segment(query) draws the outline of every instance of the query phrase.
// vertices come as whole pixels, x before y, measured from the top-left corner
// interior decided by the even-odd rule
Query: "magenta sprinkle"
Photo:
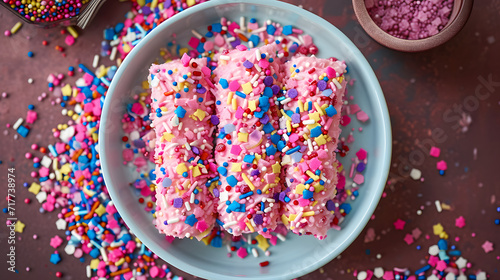
[[[380,28],[394,37],[413,40],[422,39],[432,36],[440,32],[446,26],[449,21],[454,2],[454,0],[425,0],[421,1],[407,0],[386,0],[382,1],[370,0],[365,0],[366,7],[371,17]]]

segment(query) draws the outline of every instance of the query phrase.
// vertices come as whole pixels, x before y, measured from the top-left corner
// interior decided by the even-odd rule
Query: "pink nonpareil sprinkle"
[[[454,0],[424,0],[420,1],[404,0],[385,1],[365,0],[365,4],[370,15],[374,22],[384,31],[397,38],[414,40],[426,38],[434,35],[438,33],[446,26],[449,21],[452,9],[454,4]]]

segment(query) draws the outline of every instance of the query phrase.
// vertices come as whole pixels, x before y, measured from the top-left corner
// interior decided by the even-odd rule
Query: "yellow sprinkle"
[[[34,182],[33,182],[29,188],[28,191],[34,194],[35,195],[37,195],[39,192],[41,188],[41,187],[38,183]]]
[[[201,239],[202,242],[207,246],[209,245],[211,240],[210,241],[210,236],[211,235],[207,236]]]
[[[70,26],[69,27],[68,25],[67,30],[75,39],[78,38],[78,34],[79,35],[77,31],[76,31],[74,27]]]
[[[294,221],[297,215],[295,214],[290,214],[289,219],[288,217],[289,221]]]
[[[317,102],[314,102],[314,105],[318,113],[323,116],[326,114],[324,112]]]
[[[433,226],[433,231],[434,235],[440,235],[444,230],[443,226],[439,223]]]
[[[317,200],[315,201],[311,204],[311,207],[317,206],[315,205],[319,202]]]
[[[190,7],[196,4],[195,0],[187,0],[186,3],[188,6],[189,7]]]
[[[302,194],[304,190],[307,187],[303,184],[298,184],[295,190],[296,195],[297,194]]]
[[[239,172],[243,169],[241,169],[242,163],[232,163],[231,170],[233,172]]]
[[[315,215],[315,212],[313,211],[307,211],[309,212],[305,212],[301,215],[304,217],[311,216]]]
[[[449,237],[447,233],[443,231],[443,232],[439,234],[439,237],[442,239],[448,239],[448,237]]]
[[[185,164],[186,163],[183,163],[179,164],[176,168],[176,172],[180,175],[184,174],[183,173],[188,171],[188,169]]]
[[[91,197],[95,195],[95,192],[91,190],[86,187],[85,186],[82,190],[84,193]]]
[[[22,22],[17,22],[11,29],[10,31],[12,35],[13,34],[17,33],[17,32],[22,26]]]
[[[121,265],[125,262],[125,258],[122,258],[116,262],[115,263],[114,265],[116,266],[120,266]]]
[[[288,217],[284,214],[282,214],[281,219],[282,223],[286,226],[288,226],[289,222],[289,221]]]
[[[252,84],[250,82],[246,82],[248,83],[242,85],[243,91],[246,94],[250,94],[248,93],[252,92],[253,88]]]
[[[314,112],[316,113],[311,113],[309,114],[309,118],[315,120],[317,122],[321,121],[320,120],[320,117],[318,112]]]
[[[182,55],[188,52],[190,50],[187,48],[182,48],[180,49],[179,50],[179,57],[180,57],[184,56]]]
[[[196,112],[192,114],[197,117],[198,117],[198,118],[200,121],[204,119],[206,115],[206,112],[200,109],[198,109],[195,111]]]
[[[263,251],[265,252],[269,247],[270,246],[266,238],[261,235],[257,235],[255,239],[256,239],[258,243],[258,247]]]
[[[238,133],[238,140],[243,143],[244,143],[248,142],[248,133],[240,133],[242,132]]]
[[[326,140],[324,136],[325,135],[321,135],[315,138],[315,141],[318,145],[322,145],[326,144]]]
[[[290,73],[292,73],[296,70],[295,69],[294,67],[290,67],[289,69]]]
[[[131,48],[129,44],[127,43],[126,43],[122,45],[122,48],[125,53],[129,53],[131,50]]]
[[[252,191],[256,188],[255,187],[251,181],[249,179],[245,173],[242,173],[243,181],[244,179],[245,183],[247,183]]]
[[[309,176],[315,181],[319,180],[319,176],[316,175],[309,170],[308,171],[307,169],[306,174]]]
[[[270,184],[266,184],[262,191],[264,193],[266,193],[269,188],[270,188]]]
[[[72,89],[70,85],[68,84],[65,85],[65,86],[61,88],[62,94],[64,96],[71,96],[72,92]]]
[[[324,191],[324,186],[322,185],[316,185],[315,188],[315,192],[318,193],[322,191],[323,189]]]
[[[288,132],[291,132],[292,131],[291,122],[292,121],[288,120],[287,119],[286,124]]]
[[[248,102],[248,107],[252,112],[256,110],[257,106],[257,100],[251,100],[249,101]]]
[[[309,139],[309,136],[306,134],[301,135],[303,136],[305,140]]]
[[[18,220],[18,221],[15,222],[15,231],[19,233],[22,233],[25,227],[25,224]]]
[[[199,166],[195,166],[193,169],[192,175],[194,176],[192,177],[197,177],[201,175],[201,170],[200,172]]]
[[[255,232],[255,230],[251,224],[250,222],[246,222],[247,227],[248,227],[251,232]]]
[[[90,268],[93,269],[97,269],[98,267],[98,263],[99,265],[100,261],[99,259],[92,259],[90,263]]]
[[[238,106],[237,107],[238,103],[237,105],[237,99],[232,99],[232,107],[234,111],[236,111]]]
[[[101,203],[95,211],[93,211],[97,214],[99,215],[97,216],[102,216],[105,212],[106,214],[106,209]]]
[[[298,102],[298,107],[300,112],[304,112],[304,104],[300,99]]]
[[[227,105],[231,105],[232,104],[232,100],[233,98],[234,92],[229,92],[228,94]]]
[[[273,172],[277,174],[281,172],[281,166],[279,162],[276,163],[272,165]]]

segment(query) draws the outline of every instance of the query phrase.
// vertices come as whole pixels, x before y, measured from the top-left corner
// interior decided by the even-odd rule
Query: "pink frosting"
[[[237,49],[230,52],[223,52],[219,59],[219,67],[214,70],[216,83],[215,98],[221,104],[215,106],[220,122],[216,141],[215,160],[218,166],[220,181],[219,189],[220,193],[220,200],[217,208],[219,215],[218,219],[224,223],[224,228],[235,236],[256,231],[266,236],[276,228],[280,207],[275,195],[281,191],[280,176],[280,152],[273,148],[265,149],[271,146],[276,147],[269,138],[277,133],[278,126],[278,107],[275,101],[278,91],[281,87],[282,75],[279,62],[276,57],[276,44],[270,44],[259,49],[241,50]],[[233,107],[233,100],[236,100],[236,108]],[[272,85],[276,92],[272,94]]]
[[[149,81],[152,92],[151,116],[156,135],[155,157],[156,169],[156,217],[155,224],[160,233],[180,238],[189,237],[194,237],[199,240],[208,234],[214,225],[216,199],[213,194],[210,180],[216,175],[210,167],[213,162],[213,132],[215,128],[212,117],[214,101],[210,92],[212,85],[205,73],[210,72],[206,65],[206,59],[197,59],[183,58],[184,63],[178,60],[160,65],[153,65],[150,69]],[[163,110],[158,116],[157,109]]]
[[[334,216],[330,210],[334,209],[332,200],[336,194],[336,186],[338,179],[337,161],[335,152],[339,135],[341,131],[339,127],[342,100],[345,90],[346,82],[344,78],[346,67],[344,61],[335,61],[313,57],[298,56],[293,58],[285,64],[286,93],[282,96],[291,100],[283,104],[283,110],[293,115],[282,116],[280,123],[281,132],[288,137],[287,144],[290,145],[283,150],[282,167],[285,184],[289,191],[285,191],[286,195],[282,217],[283,223],[296,234],[312,235],[321,240],[325,238],[331,222]],[[296,113],[299,107],[301,112]]]

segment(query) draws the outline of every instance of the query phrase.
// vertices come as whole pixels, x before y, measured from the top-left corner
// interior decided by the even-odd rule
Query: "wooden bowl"
[[[422,39],[413,40],[396,38],[383,30],[374,22],[369,14],[365,4],[365,0],[352,0],[354,10],[359,22],[365,31],[375,40],[379,43],[389,48],[396,50],[407,52],[417,52],[427,50],[438,46],[446,42],[456,35],[463,27],[469,18],[473,4],[473,0],[455,0],[449,21],[443,29],[435,35]]]

